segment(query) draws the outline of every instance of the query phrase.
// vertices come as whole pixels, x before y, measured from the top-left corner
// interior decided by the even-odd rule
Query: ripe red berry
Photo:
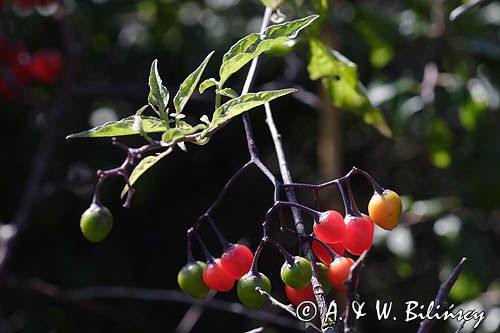
[[[231,277],[237,280],[239,279],[249,271],[254,257],[252,252],[247,246],[240,244],[233,244],[228,248],[226,249],[224,253],[221,257],[221,261],[222,269],[228,273]]]
[[[221,260],[218,258],[213,261],[214,262],[207,263],[202,275],[204,283],[211,289],[224,292],[229,290],[233,287],[234,283],[234,279],[227,273],[223,270],[221,264]]]
[[[341,292],[346,292],[346,287],[345,289],[344,283],[349,276],[351,267],[355,262],[350,258],[345,257],[341,257],[336,259],[330,264],[328,272],[328,277],[330,281],[335,289]]]
[[[323,245],[316,241],[312,241],[312,249],[316,257],[321,260],[321,261],[327,265],[331,264],[332,259],[329,252],[327,251]],[[333,244],[327,243],[328,247],[332,250],[337,254],[341,256],[344,255],[345,250],[342,244],[340,243],[335,243]]]
[[[318,222],[314,224],[313,230],[315,235],[319,238],[325,242],[330,243],[336,243],[342,241],[345,235],[345,227],[344,220],[340,213],[334,210],[330,210],[321,214]]]
[[[342,244],[349,252],[355,255],[361,255],[365,250],[367,251],[371,248],[373,240],[374,232],[374,227],[373,223],[369,217],[365,215],[359,216],[347,215],[345,219],[346,234]]]
[[[292,304],[296,306],[301,303],[305,301],[315,301],[315,297],[313,291],[313,289],[311,283],[309,283],[306,288],[302,289],[295,289],[286,284],[285,285],[285,293],[288,299]]]
[[[61,70],[62,70],[63,60],[60,53],[56,51],[39,51],[33,54],[31,64],[31,71],[34,77],[43,83],[48,85],[54,83],[59,77]]]

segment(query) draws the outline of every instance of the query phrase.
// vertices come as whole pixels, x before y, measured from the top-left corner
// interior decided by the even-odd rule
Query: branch
[[[429,316],[432,317],[437,311],[437,306],[442,304],[444,300],[448,295],[452,287],[458,278],[462,270],[467,259],[468,258],[463,257],[460,261],[455,267],[451,273],[448,278],[441,286],[434,300],[434,306]],[[429,333],[434,325],[434,321],[432,320],[425,319],[421,322],[417,333]]]
[[[471,0],[466,3],[463,4],[456,8],[450,13],[449,18],[452,21],[456,20],[457,18],[461,16],[468,11],[469,11],[476,7],[480,6],[484,6],[492,2],[494,0]]]
[[[158,301],[182,303],[195,305],[203,308],[236,314],[259,321],[296,330],[304,330],[303,324],[287,317],[281,316],[265,311],[249,309],[240,304],[216,299],[206,300],[197,300],[186,295],[182,292],[177,290],[151,289],[120,286],[92,286],[70,289],[63,289],[58,286],[48,282],[33,278],[20,280],[20,279],[9,274],[8,278],[2,281],[5,286],[12,288],[26,289],[40,294],[46,297],[64,302],[73,302],[79,304],[87,301],[99,299],[126,299],[148,301]]]
[[[288,167],[281,140],[281,136],[276,127],[269,104],[270,103],[265,103],[266,117],[266,122],[271,133],[276,153],[279,163],[280,170],[283,180],[284,185],[292,183],[292,179]],[[324,291],[318,277],[315,265],[312,265],[313,271],[311,282],[316,300],[319,310],[321,320],[322,332],[334,332],[333,320],[327,317],[328,309],[324,296]],[[296,231],[302,236],[306,235],[300,211],[297,207],[292,207],[292,214],[295,224]],[[303,248],[306,258],[311,262],[315,262],[315,258],[309,243],[304,241]],[[293,188],[286,188],[285,190],[288,200],[292,203],[297,203],[297,199]]]
[[[347,300],[346,309],[344,317],[344,332],[348,333],[352,333],[356,331],[356,326],[355,317],[352,313],[352,303],[360,297],[357,293],[357,285],[360,271],[363,265],[367,252],[368,251],[364,251],[350,269],[350,273],[348,278],[344,283],[347,288]]]

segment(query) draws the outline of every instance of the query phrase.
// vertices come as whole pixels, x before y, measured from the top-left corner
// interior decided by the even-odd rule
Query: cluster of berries
[[[61,73],[63,66],[63,60],[61,55],[58,51],[46,50],[37,51],[32,54],[29,53],[24,45],[19,43],[10,43],[5,37],[0,35],[0,97],[5,100],[10,101],[16,96],[16,92],[19,88],[27,86],[34,80],[44,85],[48,86],[54,84],[58,79]]]
[[[314,223],[312,239],[312,248],[315,255],[321,262],[314,263],[317,273],[325,294],[329,293],[332,287],[341,292],[346,292],[345,282],[349,276],[351,267],[355,263],[351,258],[344,256],[346,251],[357,256],[370,249],[373,241],[374,223],[387,230],[391,230],[399,224],[402,207],[399,195],[393,191],[380,188],[375,192],[368,205],[369,216],[362,214],[357,209],[349,187],[349,199],[345,200],[346,206],[346,216],[344,217],[337,211],[331,210],[317,214],[320,218]],[[241,302],[249,308],[260,308],[268,298],[260,291],[271,292],[271,284],[269,278],[256,270],[256,262],[252,253],[246,246],[239,244],[231,244],[225,247],[222,257],[215,260],[208,251],[202,241],[198,238],[208,262],[195,261],[188,253],[188,262],[178,274],[178,282],[181,289],[190,296],[200,299],[204,298],[210,289],[222,292],[229,291],[234,285],[235,280],[238,280],[237,293]],[[285,293],[290,302],[295,305],[307,300],[315,301],[311,280],[313,272],[311,262],[300,256],[293,256],[274,241],[269,241],[286,257],[280,273],[285,289]]]

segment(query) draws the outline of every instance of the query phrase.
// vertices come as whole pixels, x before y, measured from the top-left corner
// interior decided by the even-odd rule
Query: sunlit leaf
[[[107,137],[133,135],[140,134],[139,129],[134,128],[135,116],[131,116],[117,121],[111,121],[91,129],[81,132],[69,135],[66,137],[67,139],[76,138],[84,138]],[[145,116],[140,116],[142,119],[142,128],[145,133],[163,132],[168,130],[163,121],[155,117]]]
[[[225,88],[221,90],[216,91],[221,95],[232,98],[237,98],[239,96],[237,92],[234,90],[230,88]]]
[[[157,65],[158,61],[155,59],[152,63],[150,71],[149,82],[150,92],[148,96],[148,101],[151,106],[160,113],[164,113],[167,107],[169,99],[169,93],[167,89],[163,86],[161,77],[158,72]]]
[[[137,180],[150,168],[154,165],[160,160],[164,157],[167,156],[170,151],[166,151],[157,155],[148,156],[141,160],[134,169],[131,174],[129,178],[129,184],[134,185]],[[128,191],[128,185],[125,185],[121,193],[122,199]]]
[[[281,89],[283,90],[266,91],[255,93],[249,93],[230,100],[225,103],[215,111],[212,120],[211,126],[217,125],[241,114],[255,107],[260,106],[277,98],[294,92],[297,89]]]
[[[210,87],[215,86],[216,86],[219,84],[218,81],[213,78],[210,78],[205,80],[200,84],[199,89],[199,93],[202,94],[203,94],[204,91]]]
[[[220,87],[232,75],[253,59],[263,53],[275,46],[295,38],[299,32],[313,22],[319,15],[312,15],[301,19],[268,27],[262,34],[254,33],[247,36],[240,40],[230,48],[223,58],[223,62],[220,68]]]
[[[203,61],[195,71],[188,76],[180,86],[179,90],[175,96],[173,101],[175,109],[177,114],[181,113],[187,102],[196,88],[197,85],[210,59],[214,53],[213,50]]]
[[[165,143],[172,143],[181,139],[186,136],[194,133],[198,131],[202,130],[206,128],[206,125],[202,124],[200,124],[194,127],[190,126],[186,126],[182,128],[173,128],[165,132],[162,136],[162,141]]]

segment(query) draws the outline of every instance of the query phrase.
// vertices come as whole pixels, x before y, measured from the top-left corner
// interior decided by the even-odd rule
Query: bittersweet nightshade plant
[[[172,101],[159,73],[157,60],[153,61],[149,75],[149,94],[147,103],[133,115],[67,137],[76,138],[113,137],[112,142],[126,152],[126,158],[118,167],[98,172],[98,179],[91,208],[106,212],[99,195],[104,181],[111,176],[122,177],[125,184],[121,196],[126,196],[124,207],[130,207],[137,180],[149,169],[177,148],[187,151],[189,143],[203,146],[235,117],[242,115],[250,158],[227,182],[213,203],[187,231],[187,263],[178,273],[178,282],[181,289],[190,296],[200,299],[207,297],[209,289],[224,292],[232,289],[236,280],[238,298],[246,306],[256,309],[264,305],[267,300],[294,315],[290,308],[271,296],[271,282],[257,267],[264,245],[271,245],[281,253],[285,259],[281,272],[287,297],[295,306],[304,300],[316,301],[319,309],[321,328],[311,327],[322,332],[335,332],[339,326],[327,313],[328,304],[325,298],[333,285],[337,290],[348,293],[349,302],[354,298],[361,264],[373,241],[373,219],[384,228],[391,229],[398,224],[401,211],[399,196],[393,191],[387,192],[365,171],[355,168],[342,177],[319,185],[292,182],[281,143],[281,138],[272,117],[270,102],[294,92],[291,88],[251,93],[250,89],[256,74],[259,56],[290,41],[308,42],[310,50],[308,72],[312,80],[320,79],[337,107],[357,112],[368,123],[373,125],[384,135],[390,137],[391,133],[379,110],[372,106],[357,75],[357,66],[338,52],[327,47],[318,37],[318,23],[324,19],[327,3],[323,0],[315,0],[312,7],[322,15],[310,15],[296,20],[270,25],[271,15],[280,8],[281,1],[262,1],[267,5],[260,32],[251,34],[238,41],[224,54],[217,78],[208,78],[202,81],[203,74],[214,52],[209,53],[198,67],[183,81]],[[244,245],[230,243],[224,236],[211,215],[219,205],[228,190],[242,174],[253,166],[262,172],[274,187],[273,195],[274,203],[262,217],[262,238],[254,253]],[[265,107],[267,122],[280,164],[281,180],[260,160],[248,111]],[[197,88],[201,95],[212,88],[216,94],[212,115],[203,115],[195,125],[184,121],[189,99]],[[355,175],[363,175],[372,186],[375,193],[369,208],[370,216],[361,213],[357,207],[349,179]],[[319,191],[334,186],[338,188],[344,201],[345,217],[333,210],[319,211]],[[269,234],[269,226],[277,215],[281,230],[298,240],[302,246],[299,254],[293,256]],[[198,227],[208,221],[224,251],[219,258],[214,258],[200,237]],[[251,65],[240,95],[226,84],[229,78],[247,65]],[[316,209],[298,203],[294,191],[298,188],[310,190],[314,196]],[[140,135],[148,142],[137,148],[132,148],[116,141],[117,136]],[[195,259],[192,250],[193,234],[204,251],[206,263]],[[306,233],[302,217],[303,212],[314,220],[313,233]],[[102,240],[110,232],[89,233],[82,226],[85,236],[94,241]],[[295,227],[288,227],[284,209],[291,209]],[[354,329],[347,309],[345,331]],[[343,256],[345,251],[360,257],[357,261]]]

